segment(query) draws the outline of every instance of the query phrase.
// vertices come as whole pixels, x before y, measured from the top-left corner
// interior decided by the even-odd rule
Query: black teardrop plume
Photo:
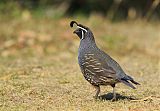
[[[78,27],[78,23],[75,21],[71,21],[70,23],[70,27],[74,27],[73,26],[75,23]]]

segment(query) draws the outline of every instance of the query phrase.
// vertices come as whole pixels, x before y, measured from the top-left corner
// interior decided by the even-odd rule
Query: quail
[[[77,27],[76,29],[73,33],[77,34],[77,35],[80,39],[80,43],[78,51],[78,62],[82,73],[85,79],[92,85],[96,88],[96,93],[94,97],[97,98],[100,92],[100,86],[103,85],[110,85],[112,88],[113,86],[113,96],[112,101],[116,101],[115,85],[120,82],[134,89],[135,89],[135,87],[132,83],[136,85],[141,85],[137,82],[131,77],[124,72],[120,65],[107,54],[103,51],[98,48],[95,41],[94,36],[91,30],[87,27],[81,24],[79,24],[75,21],[71,21],[70,23],[70,27],[74,27],[73,26],[75,23]]]

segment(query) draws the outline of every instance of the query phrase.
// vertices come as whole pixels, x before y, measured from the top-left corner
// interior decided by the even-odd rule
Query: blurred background
[[[3,111],[9,111],[13,110],[18,111],[29,110],[33,111],[42,110],[52,110],[65,111],[78,110],[87,111],[91,110],[126,111],[158,111],[160,107],[159,97],[160,93],[160,25],[160,0],[0,0],[0,109]],[[74,28],[70,28],[69,23],[73,20],[87,26],[91,29],[95,36],[96,40],[98,46],[116,60],[128,74],[135,78],[137,82],[141,83],[137,90],[132,90],[121,84],[117,85],[116,91],[121,95],[118,102],[102,101],[95,101],[92,97],[94,94],[94,90],[84,79],[80,71],[77,61],[77,53],[80,40],[77,36],[73,34]],[[149,96],[150,101],[143,99],[139,102],[133,102],[126,98],[132,97],[141,99]],[[112,91],[110,87],[102,88],[101,94],[106,94]],[[150,97],[156,97],[153,99]]]
[[[160,1],[158,0],[118,0],[64,0],[12,0],[8,1],[4,0],[0,0],[0,25],[1,23],[0,32],[0,49],[1,53],[0,56],[5,57],[22,55],[25,56],[31,56],[35,55],[42,56],[46,54],[54,54],[65,50],[70,53],[75,53],[77,50],[74,49],[78,39],[72,35],[73,30],[69,26],[69,22],[72,20],[76,20],[81,23],[88,26],[92,29],[96,36],[100,45],[105,50],[110,49],[109,51],[119,53],[123,54],[128,51],[137,51],[141,53],[145,53],[149,54],[153,56],[159,56],[160,54],[158,49],[160,48],[159,42],[160,34],[159,28],[160,14]],[[119,50],[119,47],[123,48],[123,50]]]

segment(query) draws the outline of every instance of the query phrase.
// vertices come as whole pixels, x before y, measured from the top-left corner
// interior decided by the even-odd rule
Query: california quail
[[[85,79],[96,88],[96,93],[95,98],[97,98],[100,92],[100,85],[109,85],[113,87],[113,96],[112,100],[116,100],[115,85],[117,83],[121,82],[130,87],[134,89],[136,88],[129,82],[131,82],[137,85],[141,85],[138,82],[134,81],[134,79],[126,74],[117,62],[114,60],[107,54],[98,48],[95,42],[94,36],[91,30],[87,27],[77,23],[78,22],[72,21],[71,20],[70,25],[72,28],[75,23],[77,26],[77,28],[73,33],[77,34],[80,39],[80,43],[78,53],[78,61],[81,71],[82,72]]]

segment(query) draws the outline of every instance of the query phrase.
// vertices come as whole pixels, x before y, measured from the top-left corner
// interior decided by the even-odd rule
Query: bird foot
[[[112,102],[116,101],[116,98],[112,98],[111,100]]]
[[[99,99],[99,96],[93,96],[94,99]]]

